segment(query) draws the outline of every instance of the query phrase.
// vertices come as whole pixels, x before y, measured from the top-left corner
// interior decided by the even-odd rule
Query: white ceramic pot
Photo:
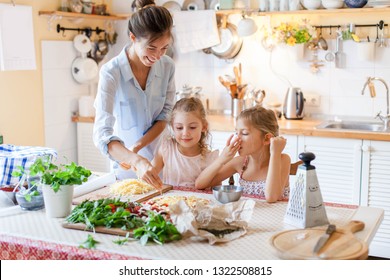
[[[46,215],[51,218],[63,218],[69,215],[71,211],[74,188],[74,185],[66,185],[60,187],[59,191],[54,192],[51,186],[47,185],[43,185],[42,187],[44,202],[45,203]]]

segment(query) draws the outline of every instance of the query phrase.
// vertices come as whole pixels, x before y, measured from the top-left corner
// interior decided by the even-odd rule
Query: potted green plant
[[[46,210],[47,216],[59,218],[66,217],[71,211],[72,200],[73,198],[74,185],[80,185],[87,181],[92,172],[87,169],[72,162],[68,164],[61,164],[57,165],[53,163],[49,157],[40,157],[29,168],[29,176],[39,176]]]

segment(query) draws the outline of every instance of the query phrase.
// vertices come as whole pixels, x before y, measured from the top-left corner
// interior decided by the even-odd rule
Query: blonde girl
[[[198,98],[182,98],[175,104],[171,114],[171,118],[169,124],[172,136],[164,141],[161,145],[152,163],[156,170],[159,172],[163,169],[163,183],[168,185],[188,187],[194,187],[197,176],[218,157],[218,151],[211,151],[207,144],[207,140],[209,133],[205,110],[201,102]]]
[[[236,137],[231,136],[227,141],[226,146],[218,159],[202,172],[196,181],[196,188],[202,189],[217,185],[222,181],[236,173],[240,174],[239,184],[244,187],[244,193],[257,196],[266,199],[267,202],[273,202],[288,197],[288,191],[290,164],[291,162],[290,157],[282,152],[286,144],[286,139],[279,135],[279,128],[277,120],[273,111],[264,108],[260,106],[256,106],[249,109],[245,110],[238,116],[236,126]],[[235,157],[237,151],[239,155]]]

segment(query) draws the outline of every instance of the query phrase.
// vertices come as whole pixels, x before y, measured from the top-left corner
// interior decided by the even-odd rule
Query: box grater
[[[315,159],[315,154],[308,152],[299,154],[299,157],[304,163],[298,167],[295,185],[291,186],[290,195],[287,208],[284,219],[285,223],[301,228],[306,228],[329,224],[320,189],[316,173],[315,166],[311,165],[310,162]]]

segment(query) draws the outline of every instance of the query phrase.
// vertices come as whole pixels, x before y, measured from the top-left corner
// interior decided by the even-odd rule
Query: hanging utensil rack
[[[91,36],[92,32],[96,32],[97,36],[98,35],[103,32],[105,32],[105,30],[98,27],[94,28],[96,29],[89,28],[91,27],[81,28],[69,28],[63,27],[59,24],[57,24],[57,33],[63,32],[64,35],[65,31],[76,31],[79,33],[85,33],[86,36],[89,37]]]
[[[384,24],[384,22],[385,21],[381,20],[376,24],[358,24],[353,26],[358,27],[376,27],[380,29],[383,29],[384,26],[388,26],[388,24]],[[320,28],[327,28],[332,29],[334,28],[339,29],[343,26],[341,25],[316,25],[313,27],[317,29]]]

